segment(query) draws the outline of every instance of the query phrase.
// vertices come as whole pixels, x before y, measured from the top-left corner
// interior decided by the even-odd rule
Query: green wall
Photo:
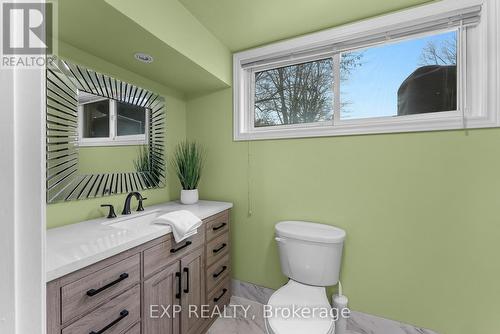
[[[200,187],[201,198],[234,201],[232,233],[234,278],[277,289],[286,280],[280,270],[276,245],[273,239],[274,224],[281,220],[293,219],[319,222],[339,226],[347,231],[342,270],[342,281],[353,309],[429,328],[444,334],[498,334],[500,297],[500,265],[497,258],[500,253],[500,129],[336,137],[244,142],[232,142],[232,91],[227,89],[187,102],[187,136],[206,145],[208,158]]]
[[[66,59],[120,79],[161,94],[166,99],[167,125],[166,147],[168,159],[176,143],[184,139],[186,135],[186,104],[182,93],[166,87],[93,56],[66,43],[59,42],[59,56]],[[114,205],[117,212],[121,212],[126,194],[111,196],[101,198],[66,202],[47,205],[47,227],[51,228],[104,216],[107,210],[100,208],[100,204],[108,203]],[[179,198],[180,187],[177,180],[169,170],[166,187],[142,192],[148,199],[143,203],[146,206]]]

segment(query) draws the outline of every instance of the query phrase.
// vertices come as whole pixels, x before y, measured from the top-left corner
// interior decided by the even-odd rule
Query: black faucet
[[[143,200],[144,200],[148,199],[143,197],[142,196],[139,192],[132,192],[127,195],[122,213],[122,215],[127,215],[131,213],[130,206],[132,197],[135,197],[139,202],[138,206],[137,211],[144,211],[143,205],[142,204]]]
[[[107,218],[116,218],[116,216],[113,205],[109,204],[102,204],[101,207],[108,207],[109,209],[109,210]]]

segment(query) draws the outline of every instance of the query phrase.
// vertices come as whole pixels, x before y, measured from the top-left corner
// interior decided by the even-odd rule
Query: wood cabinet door
[[[142,310],[143,308],[143,334],[179,334],[180,330],[181,313],[174,313],[174,309],[179,307],[181,299],[180,291],[181,287],[181,275],[179,265],[179,261],[167,267],[144,282],[143,301]]]
[[[203,324],[205,319],[201,318],[201,306],[206,304],[205,295],[205,272],[204,249],[205,248],[201,247],[187,255],[181,259],[182,281],[182,297],[181,301],[182,309],[181,334],[190,334],[197,333]],[[195,311],[197,312],[190,312],[190,310]]]

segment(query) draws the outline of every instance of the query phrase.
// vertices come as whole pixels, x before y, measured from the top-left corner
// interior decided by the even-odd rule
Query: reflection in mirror
[[[82,123],[82,138],[104,138],[109,137],[109,104],[107,99],[100,99],[96,101],[90,101],[86,103],[82,103],[79,99],[79,106],[82,110],[82,116],[79,121]],[[79,92],[79,94],[85,94],[87,94],[83,92]]]
[[[145,135],[146,119],[146,109],[129,104],[118,102],[116,103],[117,129],[117,136],[138,135]]]
[[[78,120],[80,133],[79,140],[79,146],[105,146],[128,145],[145,145],[147,141],[146,133],[148,108],[118,101],[82,91],[78,91]]]
[[[79,173],[86,174],[122,172],[134,171],[139,172],[144,172],[148,170],[147,131],[146,133],[148,109],[143,107],[106,98],[82,91],[78,91],[78,124],[80,131],[79,142]]]
[[[164,186],[165,176],[164,148],[165,142],[165,103],[163,98],[154,93],[71,63],[59,59],[48,65],[47,76],[47,199],[48,203],[104,196]]]

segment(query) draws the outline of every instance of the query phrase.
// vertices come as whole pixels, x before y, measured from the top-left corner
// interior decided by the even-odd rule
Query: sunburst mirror
[[[47,92],[46,146],[47,170],[47,203],[99,197],[165,186],[166,165],[165,160],[165,133],[166,111],[164,98],[155,93],[58,58],[54,58],[47,66],[46,86]]]

